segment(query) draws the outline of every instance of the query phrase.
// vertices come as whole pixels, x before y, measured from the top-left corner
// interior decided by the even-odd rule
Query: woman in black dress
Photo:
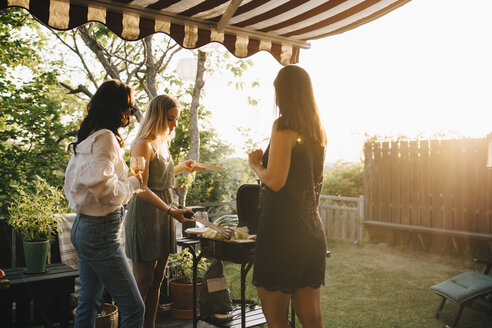
[[[270,143],[266,151],[256,150],[249,154],[249,163],[262,182],[260,197],[261,212],[259,222],[253,280],[261,300],[263,310],[269,327],[289,327],[288,318],[288,308],[290,299],[303,327],[323,327],[320,299],[320,288],[324,283],[326,252],[326,240],[318,209],[322,184],[324,155],[326,139],[320,120],[309,75],[304,69],[294,65],[288,65],[280,70],[274,83],[279,116],[273,125]]]

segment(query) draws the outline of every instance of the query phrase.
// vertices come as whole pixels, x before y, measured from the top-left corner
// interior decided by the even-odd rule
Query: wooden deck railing
[[[363,208],[364,200],[362,195],[358,198],[323,195],[321,197],[319,211],[324,226],[327,239],[342,239],[360,242],[362,240],[363,228]],[[4,218],[0,218],[0,234],[4,239],[4,243],[6,247],[0,247],[0,258],[4,268],[18,266],[17,259],[17,246],[16,235],[12,233]],[[193,205],[205,207],[209,217],[213,220],[223,215],[230,214],[237,214],[236,201],[230,201],[228,202],[202,203]],[[181,235],[181,225],[177,224],[177,233],[180,238]],[[60,253],[56,256],[60,257]]]
[[[361,242],[363,234],[363,224],[364,214],[363,210],[364,201],[363,196],[358,197],[340,197],[336,196],[322,195],[321,197],[319,210],[321,218],[324,224],[327,239],[340,240],[340,239],[349,240],[356,242]]]

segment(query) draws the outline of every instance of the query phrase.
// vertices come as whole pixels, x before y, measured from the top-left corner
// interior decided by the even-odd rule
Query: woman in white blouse
[[[134,109],[133,88],[117,80],[111,80],[103,83],[98,89],[87,106],[88,112],[81,124],[76,140],[71,144],[72,154],[66,170],[65,179],[65,194],[70,206],[77,214],[71,233],[71,240],[78,257],[80,284],[78,304],[73,327],[95,327],[96,312],[99,307],[104,287],[108,290],[119,308],[121,319],[121,327],[143,327],[144,304],[131,270],[119,240],[119,235],[123,217],[123,205],[127,203],[135,190],[140,187],[141,177],[128,175],[128,168],[123,159],[121,149],[123,141],[118,129],[129,125]]]

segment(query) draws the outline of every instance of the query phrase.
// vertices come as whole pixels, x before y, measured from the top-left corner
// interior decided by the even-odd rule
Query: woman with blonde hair
[[[310,78],[306,70],[294,65],[288,65],[280,70],[274,82],[276,100],[279,116],[273,125],[270,143],[265,153],[260,149],[249,154],[249,163],[262,182],[260,193],[260,214],[256,246],[253,280],[262,304],[262,308],[269,327],[289,327],[288,316],[288,305],[291,300],[302,327],[323,327],[320,299],[320,288],[324,281],[326,253],[326,242],[324,231],[318,211],[323,175],[324,152],[326,143],[325,134],[320,121]]]
[[[183,216],[192,209],[179,209],[172,207],[173,199],[173,194],[171,190],[175,182],[174,175],[182,171],[192,172],[198,169],[192,159],[175,166],[169,151],[169,144],[172,139],[179,116],[179,104],[175,99],[167,95],[159,95],[151,100],[135,140],[132,145],[131,156],[143,156],[145,160],[145,168],[142,174],[143,178],[143,190],[135,194],[131,199],[128,205],[127,216],[125,220],[126,254],[132,261],[133,271],[140,293],[145,303],[145,310],[144,327],[154,327],[158,304],[160,291],[169,254],[175,251],[175,223],[173,219],[183,222],[190,221]]]

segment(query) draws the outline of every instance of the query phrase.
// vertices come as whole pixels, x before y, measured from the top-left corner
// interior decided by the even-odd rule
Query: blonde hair
[[[146,111],[143,119],[141,123],[134,142],[139,139],[146,139],[152,142],[160,139],[169,143],[173,137],[164,133],[170,129],[168,128],[167,115],[168,111],[174,108],[179,108],[179,104],[177,100],[168,95],[158,95],[151,100]]]

